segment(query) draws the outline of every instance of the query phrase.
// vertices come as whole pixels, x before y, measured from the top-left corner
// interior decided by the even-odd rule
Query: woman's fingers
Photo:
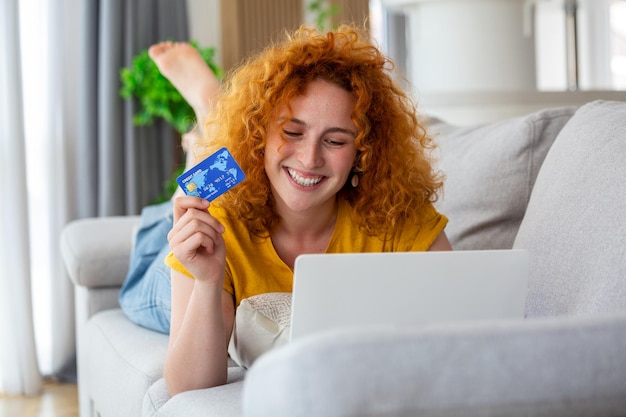
[[[174,222],[177,222],[188,210],[193,209],[205,211],[209,208],[210,204],[208,201],[199,197],[187,196],[182,196],[174,199],[173,210]]]
[[[212,238],[206,235],[200,233],[196,233],[185,240],[172,245],[172,250],[177,259],[184,263],[187,261],[195,261],[198,257],[209,256],[215,254],[217,248],[221,243],[218,238]]]
[[[224,226],[207,212],[210,205],[208,201],[198,197],[191,197],[187,196],[185,197],[179,197],[175,199],[174,206],[174,226],[184,217],[189,221],[196,219],[207,223],[220,233],[224,233]]]
[[[191,208],[185,211],[174,223],[172,230],[176,233],[186,228],[189,229],[208,230],[207,228],[213,229],[218,233],[224,233],[224,226],[206,210],[202,210]]]
[[[175,222],[168,236],[169,243],[177,258],[193,259],[202,253],[209,255],[214,253],[216,246],[221,244],[222,240],[221,233],[225,232],[223,225],[212,216],[207,210],[209,204],[205,200],[195,197],[180,197],[175,200]]]
[[[223,233],[223,226],[215,219],[206,212],[199,212],[196,210],[189,210],[175,225],[168,235],[171,247],[182,243],[186,243],[190,246],[203,246],[205,247],[212,246],[212,242],[221,240],[221,233]]]

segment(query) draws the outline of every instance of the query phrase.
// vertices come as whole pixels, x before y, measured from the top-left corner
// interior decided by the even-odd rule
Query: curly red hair
[[[343,26],[325,35],[304,26],[291,34],[282,42],[270,46],[229,75],[223,97],[218,104],[213,118],[206,126],[210,143],[207,153],[225,145],[229,149],[246,174],[246,180],[216,201],[236,218],[245,223],[253,236],[267,237],[280,219],[274,210],[269,182],[264,169],[264,153],[268,126],[276,115],[274,111],[304,92],[307,85],[315,79],[322,79],[340,86],[355,96],[356,103],[352,118],[358,132],[355,143],[357,152],[353,170],[360,178],[358,187],[354,188],[348,183],[339,193],[353,205],[353,216],[366,233],[373,236],[381,236],[391,232],[408,219],[416,218],[425,205],[435,201],[442,184],[429,156],[433,145],[417,116],[416,108],[405,92],[395,84],[391,76],[393,65],[369,40],[365,34],[355,27]]]

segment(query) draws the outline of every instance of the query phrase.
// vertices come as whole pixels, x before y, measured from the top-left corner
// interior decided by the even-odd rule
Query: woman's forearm
[[[195,389],[208,388],[226,383],[227,375],[227,363],[228,359],[226,330],[224,322],[222,302],[222,287],[214,284],[200,281],[194,281],[188,304],[178,328],[170,334],[171,339],[164,370],[165,381],[171,396],[181,392]]]

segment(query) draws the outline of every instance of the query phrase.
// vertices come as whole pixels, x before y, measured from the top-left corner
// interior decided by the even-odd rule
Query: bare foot
[[[207,116],[212,110],[220,94],[220,82],[200,54],[192,45],[182,42],[168,42],[157,43],[150,47],[148,51],[151,58],[156,64],[160,71],[174,86],[191,106],[196,114],[198,124],[203,127]]]

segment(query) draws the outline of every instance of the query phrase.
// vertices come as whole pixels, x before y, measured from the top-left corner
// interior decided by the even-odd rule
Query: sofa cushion
[[[279,292],[262,294],[242,300],[236,312],[234,329],[229,346],[230,357],[241,366],[249,368],[260,355],[272,349],[288,342],[290,326],[292,293]]]
[[[240,367],[229,367],[227,384],[209,389],[194,390],[181,393],[170,397],[163,379],[156,381],[149,389],[144,399],[142,417],[242,417],[242,408],[241,395],[245,370]]]
[[[553,317],[529,320],[482,321],[399,328],[379,327],[364,329],[342,329],[295,341],[260,358],[247,373],[242,394],[243,408],[245,417],[365,417],[370,416],[419,417],[552,416],[625,416],[626,409],[626,313],[588,317]]]
[[[446,233],[454,249],[507,249],[511,248],[520,223],[523,217],[537,174],[545,156],[558,133],[575,111],[574,106],[544,110],[521,117],[513,118],[490,124],[468,127],[456,127],[434,120],[429,123],[429,133],[435,136],[435,141],[439,146],[439,167],[446,176],[442,198],[436,204],[437,209],[449,218]]]
[[[105,217],[74,220],[63,228],[60,240],[60,247],[66,269],[74,284],[87,287],[101,287],[120,286],[124,281],[129,265],[129,253],[131,252],[133,235],[132,230],[139,221],[139,216],[119,216],[117,217]]]
[[[626,102],[595,101],[581,107],[562,130],[550,150],[540,171],[514,247],[528,250],[530,254],[530,277],[526,313],[532,316],[626,311]]]
[[[148,388],[162,376],[162,369],[168,347],[168,336],[139,327],[129,321],[120,309],[99,312],[90,319],[80,333],[78,356],[78,374],[81,392],[89,398],[99,415],[110,417],[137,416],[141,415],[143,399]]]

